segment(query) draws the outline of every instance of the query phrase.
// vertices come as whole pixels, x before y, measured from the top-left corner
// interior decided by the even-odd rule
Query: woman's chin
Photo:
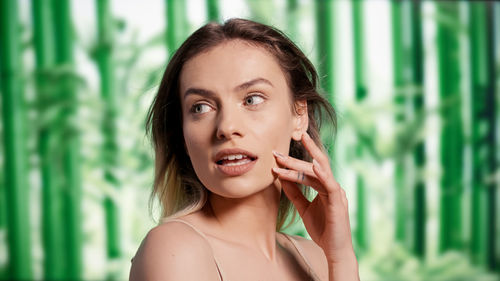
[[[276,187],[276,182],[272,178],[267,184],[263,184],[260,181],[259,184],[251,184],[247,182],[243,184],[236,184],[236,183],[229,185],[224,185],[226,184],[221,185],[216,188],[209,188],[210,192],[215,195],[226,198],[231,199],[242,199],[261,194],[263,194],[267,191],[275,190],[279,191],[281,188],[280,186]]]

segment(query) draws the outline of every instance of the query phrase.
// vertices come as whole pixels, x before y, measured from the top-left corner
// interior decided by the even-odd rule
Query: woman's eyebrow
[[[261,83],[271,85],[269,86],[274,87],[274,85],[268,80],[264,78],[259,77],[243,83],[235,87],[234,90],[236,92],[241,91],[247,89],[253,85]],[[185,100],[189,95],[195,94],[206,97],[211,98],[215,98],[216,94],[212,91],[200,88],[188,88],[184,93],[183,99]]]
[[[210,98],[214,98],[216,96],[215,93],[209,90],[198,88],[190,88],[185,91],[183,99],[185,100],[188,96],[194,94],[199,95]]]
[[[257,78],[256,78],[235,87],[234,91],[239,91],[244,90],[256,84],[262,83],[270,85],[272,87],[274,87],[274,85],[268,80],[264,78],[259,78],[261,77]]]

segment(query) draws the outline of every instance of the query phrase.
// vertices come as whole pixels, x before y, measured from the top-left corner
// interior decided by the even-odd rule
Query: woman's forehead
[[[181,94],[188,87],[194,86],[199,87],[234,87],[242,83],[258,78],[263,78],[269,80],[273,85],[280,86],[287,86],[284,74],[276,58],[267,50],[264,47],[241,40],[232,40],[220,44],[206,51],[201,53],[190,59],[183,66],[180,77]]]

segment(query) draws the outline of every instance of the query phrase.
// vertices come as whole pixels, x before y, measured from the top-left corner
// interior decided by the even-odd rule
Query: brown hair
[[[155,151],[155,175],[154,186],[150,200],[150,204],[157,196],[162,208],[162,217],[180,216],[200,209],[205,203],[209,192],[198,179],[184,147],[184,138],[182,126],[182,116],[179,89],[179,78],[183,65],[193,57],[214,47],[224,42],[238,39],[263,48],[275,57],[284,72],[293,97],[293,101],[306,100],[307,104],[309,123],[307,131],[316,143],[322,148],[319,133],[322,119],[326,116],[336,130],[336,118],[335,111],[327,100],[318,93],[318,75],[313,65],[294,43],[278,30],[269,26],[248,20],[240,19],[231,19],[222,24],[209,23],[196,30],[180,47],[172,57],[166,69],[157,93],[148,113],[146,127],[151,136]],[[277,221],[277,230],[285,229],[284,223],[290,214],[292,223],[296,217],[296,209],[286,196],[282,192]],[[302,160],[311,160],[301,143],[291,140],[289,155]],[[309,188],[302,186],[302,191],[308,196]]]

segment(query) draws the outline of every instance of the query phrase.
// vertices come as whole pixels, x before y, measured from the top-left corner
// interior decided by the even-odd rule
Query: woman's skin
[[[180,76],[180,89],[185,147],[199,179],[210,192],[207,202],[201,210],[183,217],[207,235],[210,244],[188,226],[178,222],[171,222],[159,225],[149,232],[135,257],[130,276],[132,280],[220,280],[212,256],[216,256],[220,266],[229,280],[305,280],[306,272],[288,250],[276,243],[276,222],[282,188],[296,206],[313,241],[297,238],[316,274],[323,280],[358,280],[357,263],[353,250],[345,194],[335,180],[330,170],[328,157],[318,148],[306,133],[308,122],[306,101],[293,101],[285,75],[275,58],[264,48],[239,40],[230,40],[198,55],[186,62]],[[287,156],[291,139],[302,142],[315,160],[313,164]],[[220,158],[228,154],[248,154],[253,161],[240,167],[248,167],[243,171],[221,164]],[[319,194],[312,202],[307,201],[296,186],[296,182],[303,183],[316,189]],[[231,151],[226,149],[240,149],[246,152]]]

